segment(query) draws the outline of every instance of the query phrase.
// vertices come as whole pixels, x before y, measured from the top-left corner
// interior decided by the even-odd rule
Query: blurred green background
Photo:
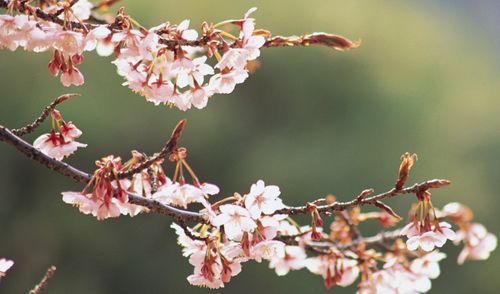
[[[189,17],[194,28],[204,20],[213,22],[241,16],[249,7],[257,6],[257,26],[283,35],[317,31],[333,32],[364,41],[359,49],[343,53],[324,48],[275,48],[262,50],[261,68],[231,94],[215,96],[204,111],[192,110],[186,113],[148,103],[122,86],[111,60],[88,54],[81,68],[87,81],[83,87],[66,89],[45,69],[51,54],[0,51],[0,84],[2,91],[0,123],[10,127],[19,127],[33,120],[52,99],[63,93],[78,92],[84,95],[60,106],[64,118],[74,121],[84,132],[81,141],[90,145],[67,161],[90,172],[95,158],[114,153],[128,159],[130,149],[151,153],[159,149],[178,120],[185,118],[189,120],[181,143],[189,148],[189,160],[202,180],[218,184],[225,195],[238,191],[244,194],[258,178],[280,186],[286,204],[299,204],[332,193],[346,201],[368,186],[382,192],[392,187],[401,154],[407,151],[418,153],[420,159],[414,168],[410,183],[438,177],[452,179],[452,187],[435,191],[433,201],[440,206],[453,200],[469,204],[476,213],[476,220],[498,235],[500,228],[497,215],[499,207],[500,123],[499,4],[495,1],[285,1],[195,1],[122,1],[128,12],[148,27],[166,20],[177,22]],[[60,201],[60,191],[82,189],[79,185],[29,160],[5,144],[0,144],[0,255],[14,259],[17,263],[0,284],[0,293],[26,293],[41,277],[48,266],[54,263],[59,269],[45,293],[200,293],[209,291],[190,286],[185,279],[193,269],[181,255],[168,219],[157,215],[142,215],[132,219],[127,217],[99,222]],[[459,248],[448,246],[444,250],[450,257],[442,263],[443,273],[433,284],[432,293],[498,293],[500,257],[496,252],[487,262],[469,262],[460,267],[455,263]],[[247,263],[240,274],[220,292],[229,293],[320,293],[325,292],[322,279],[303,270],[280,278],[264,264]],[[404,216],[412,200],[399,197],[388,202]],[[337,293],[353,293],[356,287],[332,289]],[[32,140],[50,127],[48,123],[27,139]]]

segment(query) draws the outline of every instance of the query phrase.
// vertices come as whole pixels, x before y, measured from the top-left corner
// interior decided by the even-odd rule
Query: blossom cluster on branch
[[[84,76],[77,67],[84,59],[84,52],[95,51],[101,56],[114,55],[118,74],[125,79],[124,85],[157,105],[162,104],[171,105],[185,111],[193,107],[201,109],[207,105],[209,97],[215,94],[227,94],[233,92],[236,85],[244,82],[259,55],[261,47],[321,44],[341,50],[355,48],[358,44],[340,36],[318,33],[296,37],[271,37],[271,33],[265,30],[255,30],[255,20],[249,16],[257,9],[252,8],[242,18],[223,21],[216,24],[202,23],[200,35],[195,29],[189,29],[189,19],[177,25],[167,22],[148,29],[143,27],[135,20],[120,9],[116,17],[107,24],[95,24],[91,22],[93,4],[85,0],[68,2],[62,1],[43,1],[36,7],[28,5],[29,1],[0,1],[1,5],[18,15],[0,14],[0,48],[6,48],[13,51],[19,48],[32,52],[53,51],[53,57],[47,65],[52,76],[60,76],[61,83],[65,86],[75,85],[80,87],[84,82]]]
[[[77,94],[67,94],[59,97],[46,107],[34,122],[20,129],[9,129],[0,125],[0,139],[32,159],[61,174],[84,184],[82,191],[62,191],[62,201],[75,207],[82,213],[103,220],[127,215],[131,217],[150,212],[166,215],[176,221],[172,225],[183,251],[194,271],[186,279],[193,285],[219,289],[241,272],[243,263],[250,261],[267,262],[279,277],[293,270],[306,269],[322,278],[326,287],[357,285],[359,293],[425,293],[431,288],[431,281],[440,275],[439,262],[447,256],[438,250],[449,240],[456,245],[463,243],[464,247],[458,257],[459,265],[466,260],[485,260],[497,246],[497,238],[482,225],[474,222],[471,210],[462,204],[452,202],[439,209],[433,205],[430,191],[450,185],[448,180],[439,179],[429,180],[406,187],[410,172],[417,158],[415,154],[405,153],[402,157],[395,183],[390,190],[376,195],[374,189],[366,189],[347,202],[338,201],[332,194],[297,207],[286,205],[279,187],[257,179],[246,192],[221,195],[218,185],[202,182],[188,161],[188,149],[177,145],[187,121],[179,121],[163,148],[152,156],[133,150],[128,161],[111,154],[96,161],[96,170],[90,174],[61,161],[86,145],[76,141],[82,134],[75,124],[65,120],[56,107]],[[272,36],[269,32],[255,29],[255,21],[249,15],[256,10],[251,8],[242,18],[214,24],[202,23],[201,36],[184,21],[177,25],[166,23],[147,30],[120,8],[116,17],[100,19],[92,11],[118,1],[102,1],[96,6],[85,0],[67,1],[44,0],[34,6],[28,1],[4,1],[0,3],[10,14],[0,15],[0,47],[12,50],[19,48],[34,52],[53,51],[54,56],[49,63],[49,71],[66,86],[83,84],[84,77],[75,66],[83,62],[83,52],[95,50],[101,56],[114,55],[119,74],[125,78],[127,86],[156,104],[174,105],[181,110],[206,107],[209,96],[220,93],[229,93],[247,78],[253,61],[260,56],[260,48],[320,44],[339,49],[355,48],[358,44],[339,36],[322,33],[290,37]],[[416,202],[410,206],[409,219],[405,225],[393,229],[403,218],[386,203],[389,198],[414,194]],[[53,129],[39,137],[31,144],[23,140],[21,136],[35,131],[50,116]],[[378,235],[367,237],[360,231],[359,224],[375,220],[383,227]],[[13,261],[0,258],[0,279],[12,267]],[[310,215],[310,223],[301,225],[293,218],[297,215]],[[37,289],[43,289],[55,270],[51,267]],[[238,29],[235,35],[224,29],[227,24]],[[362,206],[372,206],[376,211],[363,211]]]

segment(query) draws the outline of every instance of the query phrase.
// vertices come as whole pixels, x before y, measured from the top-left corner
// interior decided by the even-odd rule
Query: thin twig
[[[137,173],[139,173],[145,169],[146,169],[156,162],[163,159],[172,152],[176,150],[177,146],[177,143],[181,136],[185,125],[187,121],[184,119],[177,124],[172,133],[164,148],[158,153],[148,158],[144,161],[139,164],[135,167],[129,170],[117,173],[120,179],[128,178]]]
[[[410,187],[399,190],[394,188],[386,192],[378,194],[374,196],[366,198],[359,197],[347,202],[335,202],[328,205],[318,206],[317,209],[319,213],[329,213],[333,211],[342,211],[355,206],[360,206],[369,204],[374,205],[380,200],[394,197],[395,196],[415,193],[431,189],[440,188],[451,184],[450,180],[440,179],[435,179],[417,183]],[[286,207],[275,212],[275,214],[279,214],[296,215],[309,213],[307,206],[302,206],[298,207]]]
[[[69,94],[65,94],[60,96],[54,100],[51,104],[44,108],[39,117],[32,123],[24,127],[17,129],[12,129],[11,132],[16,135],[18,136],[22,136],[30,133],[40,126],[40,125],[54,110],[57,106],[72,97],[79,96],[81,95],[76,93],[71,93]]]
[[[31,294],[40,294],[45,289],[48,284],[49,280],[53,277],[56,271],[56,267],[53,265],[47,269],[47,270],[41,281],[28,293]]]

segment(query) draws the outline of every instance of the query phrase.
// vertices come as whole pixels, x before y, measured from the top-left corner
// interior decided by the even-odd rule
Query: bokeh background
[[[59,107],[65,118],[73,121],[85,132],[81,140],[90,145],[67,161],[85,170],[92,170],[95,159],[108,154],[117,154],[128,159],[130,149],[151,153],[159,149],[178,120],[185,118],[189,120],[181,143],[189,148],[189,160],[202,180],[218,184],[225,195],[238,191],[245,193],[258,178],[280,186],[286,204],[297,204],[332,193],[342,200],[350,199],[365,187],[385,192],[394,182],[400,155],[406,151],[417,152],[420,158],[413,171],[410,183],[438,177],[451,179],[454,185],[435,192],[433,200],[438,206],[453,201],[468,203],[476,213],[476,220],[498,235],[500,140],[500,59],[500,3],[494,0],[470,1],[332,1],[320,0],[298,1],[196,1],[134,1],[122,1],[128,12],[148,27],[169,19],[174,23],[190,17],[194,28],[204,20],[215,22],[241,16],[249,7],[258,6],[257,25],[279,35],[318,31],[333,32],[364,41],[359,49],[343,53],[324,48],[275,48],[262,50],[261,68],[230,95],[220,95],[213,98],[206,109],[186,112],[155,106],[124,88],[110,61],[89,53],[81,67],[86,79],[84,87],[67,89],[49,75],[46,66],[51,54],[0,51],[1,124],[17,128],[33,120],[44,106],[60,94],[77,91],[83,95]],[[190,286],[185,279],[193,269],[181,255],[168,219],[155,215],[142,215],[132,219],[126,217],[100,222],[61,202],[60,191],[82,189],[79,185],[29,160],[5,144],[0,144],[0,255],[14,259],[17,263],[0,285],[0,293],[25,293],[38,281],[50,264],[57,264],[58,270],[46,293],[200,293],[209,291]],[[442,263],[443,274],[433,284],[432,293],[498,293],[500,257],[496,252],[487,262],[469,262],[461,268],[455,263],[459,248],[448,246],[444,250],[450,257]],[[303,270],[279,278],[266,264],[246,263],[242,272],[220,293],[324,293],[322,279]],[[390,204],[404,215],[411,202],[407,197],[390,200]],[[353,293],[356,287],[332,289],[337,293]],[[28,137],[31,141],[50,126],[47,122],[39,132]]]

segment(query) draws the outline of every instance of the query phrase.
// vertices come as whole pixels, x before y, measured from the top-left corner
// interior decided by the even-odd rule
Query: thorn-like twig
[[[187,120],[183,119],[177,124],[172,133],[164,148],[160,152],[155,154],[139,164],[135,167],[130,169],[130,170],[118,173],[118,177],[121,179],[127,178],[146,169],[156,162],[163,159],[171,153],[177,149],[177,143],[181,136]]]
[[[17,129],[12,129],[11,132],[16,135],[18,136],[22,136],[30,133],[40,126],[41,123],[54,111],[57,106],[72,97],[79,96],[81,95],[76,93],[71,93],[69,94],[65,94],[60,96],[54,100],[51,104],[44,108],[39,117],[32,123],[24,127]]]
[[[47,270],[41,281],[28,293],[31,294],[40,294],[45,289],[48,284],[49,280],[53,277],[56,271],[56,267],[53,265],[47,269]]]

